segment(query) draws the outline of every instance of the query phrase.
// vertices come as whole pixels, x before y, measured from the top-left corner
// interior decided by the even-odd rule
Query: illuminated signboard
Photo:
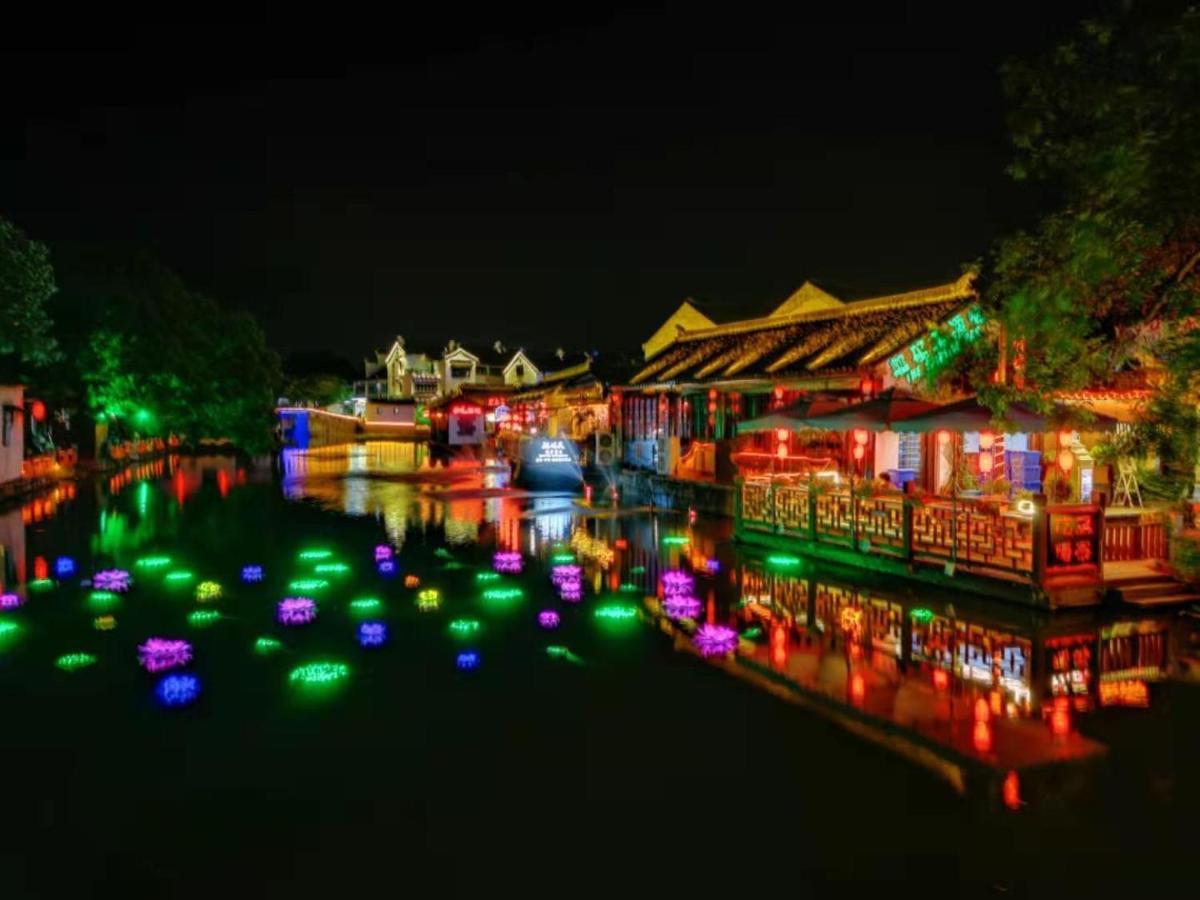
[[[935,375],[960,353],[965,346],[975,341],[982,334],[985,318],[979,306],[972,306],[946,321],[944,329],[934,331],[914,341],[902,350],[889,358],[888,365],[893,377],[898,380],[904,379],[913,384]]]
[[[529,484],[547,485],[550,481],[559,486],[576,486],[583,480],[578,458],[578,448],[573,441],[563,438],[537,437],[526,441],[523,450],[520,480]]]
[[[476,404],[456,403],[450,407],[448,423],[448,436],[450,445],[460,445],[481,444],[485,436],[484,420],[482,407]]]

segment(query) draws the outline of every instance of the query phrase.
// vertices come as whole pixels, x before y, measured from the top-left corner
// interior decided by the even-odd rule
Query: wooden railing
[[[1106,519],[1104,531],[1104,560],[1121,561],[1143,559],[1168,559],[1168,544],[1166,526],[1157,513],[1138,516],[1114,516]]]
[[[1038,583],[1059,575],[1099,575],[1101,557],[1102,509],[1089,505],[1039,507],[1031,514],[1018,514],[1003,503],[984,499],[919,499],[896,493],[856,496],[844,488],[824,488],[810,492],[808,482],[791,482],[762,478],[740,483],[737,521],[744,528],[800,538],[811,542],[838,545],[863,553],[939,565],[952,562],[965,569],[1001,578]]]

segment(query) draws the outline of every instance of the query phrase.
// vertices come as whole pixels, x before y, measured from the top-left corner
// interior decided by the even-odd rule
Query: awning
[[[886,430],[896,421],[905,419],[937,409],[936,404],[921,400],[902,391],[890,389],[869,400],[823,413],[811,413],[803,419],[804,427],[835,431],[847,431],[857,429],[876,431]]]
[[[1036,433],[1052,431],[1062,427],[1076,427],[1088,431],[1111,431],[1119,422],[1108,416],[1094,414],[1089,418],[1078,410],[1059,403],[1049,415],[1038,413],[1021,404],[1010,404],[1002,417],[997,417],[990,409],[979,402],[977,397],[971,397],[890,423],[892,430],[900,432],[928,432],[942,430],[963,432],[998,431],[1005,433]]]
[[[837,399],[829,396],[810,396],[788,406],[777,409],[767,415],[741,422],[737,426],[737,434],[784,429],[793,433],[812,429],[803,423],[806,416],[828,412],[844,407],[844,403]]]

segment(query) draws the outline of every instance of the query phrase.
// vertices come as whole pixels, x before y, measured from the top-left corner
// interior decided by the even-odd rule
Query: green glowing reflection
[[[575,558],[573,554],[569,553],[556,553],[551,556],[551,561],[555,564],[569,564],[575,562]]]
[[[18,623],[6,620],[0,620],[0,649],[2,649],[7,645],[16,640],[22,630]]]
[[[504,588],[494,588],[484,591],[482,596],[485,600],[492,601],[507,601],[523,597],[523,592],[521,588],[515,587],[506,587]]]
[[[42,578],[29,582],[28,587],[30,590],[37,591],[44,591],[52,589],[56,586],[53,580],[46,578]]]
[[[577,664],[582,664],[583,660],[566,647],[559,645],[550,645],[545,648],[547,655],[554,659],[560,659]]]
[[[629,568],[630,574],[644,574],[646,570],[645,566],[640,565]]]
[[[290,582],[289,589],[294,592],[306,593],[321,590],[329,586],[329,582],[321,579],[300,579]]]
[[[620,621],[631,620],[637,616],[637,609],[633,605],[614,603],[609,603],[597,607],[594,611],[595,618],[603,620],[616,621]]]
[[[188,614],[187,618],[188,624],[194,627],[207,627],[213,624],[219,620],[221,615],[217,610],[195,610]]]
[[[379,599],[372,597],[356,598],[350,602],[349,607],[352,614],[359,615],[372,615],[377,613],[382,610],[383,605]]]
[[[140,558],[135,564],[135,567],[144,571],[151,571],[161,569],[169,566],[172,562],[172,558],[164,555],[157,555]]]
[[[83,652],[76,652],[62,655],[55,662],[56,667],[64,671],[73,672],[83,668],[91,666],[97,662],[97,657],[91,654]]]
[[[462,618],[451,621],[449,625],[449,629],[453,635],[460,637],[468,637],[477,634],[481,628],[480,623],[477,619]]]
[[[183,570],[177,570],[169,573],[165,576],[164,581],[170,585],[182,585],[191,582],[195,576],[191,571]]]
[[[88,596],[88,606],[92,609],[98,611],[104,611],[116,608],[120,602],[120,597],[116,593],[102,590],[92,590]]]
[[[350,568],[347,564],[338,562],[322,563],[315,566],[313,571],[319,574],[344,574],[349,572]]]
[[[255,653],[262,655],[268,655],[274,653],[282,648],[282,642],[275,638],[264,636],[257,638],[254,647]]]
[[[475,581],[482,583],[488,583],[498,581],[501,577],[499,573],[491,571],[482,571],[475,574]]]
[[[298,555],[299,560],[314,561],[327,559],[332,556],[332,551],[327,549],[319,548],[302,550]]]
[[[641,589],[638,585],[629,582],[620,584],[619,591],[623,593],[639,593]]]
[[[335,685],[348,678],[350,671],[347,665],[337,662],[320,661],[302,665],[292,670],[289,675],[289,682],[295,685],[303,687],[327,687]]]

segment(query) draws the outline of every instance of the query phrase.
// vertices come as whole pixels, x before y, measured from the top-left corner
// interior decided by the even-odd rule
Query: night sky
[[[340,3],[309,19],[255,4],[208,10],[209,23],[171,22],[161,8],[73,23],[71,33],[32,25],[0,36],[5,111],[0,124],[0,213],[48,243],[103,240],[144,244],[197,288],[257,314],[279,351],[330,350],[355,360],[400,332],[412,348],[439,350],[446,341],[605,350],[636,347],[684,297],[693,296],[717,320],[765,313],[807,278],[846,299],[951,280],[1005,231],[1029,222],[1042,199],[1014,186],[1002,172],[1009,156],[997,67],[1004,58],[1045,48],[1096,4],[987,3],[986,19],[894,3],[873,14],[858,3],[780,18],[730,3],[714,16],[686,8],[520,13],[494,7],[483,16],[458,5],[437,15],[394,6],[387,22]]]

